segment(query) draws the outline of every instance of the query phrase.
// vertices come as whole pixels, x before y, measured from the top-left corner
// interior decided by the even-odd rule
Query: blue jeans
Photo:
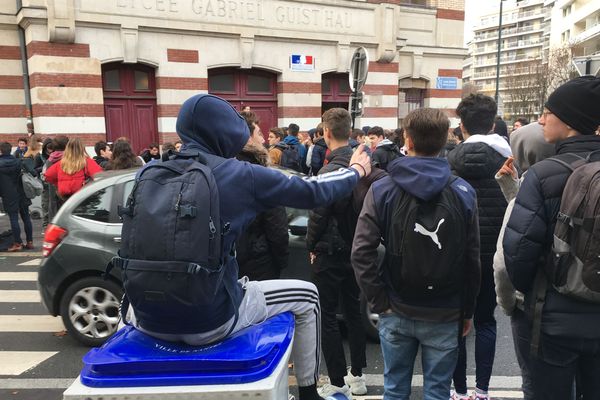
[[[23,222],[26,235],[26,241],[33,241],[33,234],[32,223],[30,218],[28,206],[24,205],[20,205],[18,212],[9,213],[9,217],[11,228],[13,235],[14,243],[22,244],[21,237],[21,231],[18,219],[20,214],[20,216]]]
[[[392,313],[379,316],[379,332],[384,362],[384,400],[409,400],[414,364],[419,345],[421,345],[421,350],[424,381],[424,400],[447,400],[449,396],[452,375],[456,365],[458,354],[458,321],[446,323],[420,321],[407,318]]]
[[[474,316],[475,344],[476,388],[481,390],[488,391],[493,367],[496,347],[497,325],[494,315],[494,311],[496,306],[496,298],[492,267],[490,261],[489,268],[484,268],[484,261],[482,258],[482,276],[480,292],[477,298],[476,306]],[[465,338],[462,338],[459,348],[459,353],[457,365],[453,378],[456,392],[462,394],[467,394],[467,358]]]

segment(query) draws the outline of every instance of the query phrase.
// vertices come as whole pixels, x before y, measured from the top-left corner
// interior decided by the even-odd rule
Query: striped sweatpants
[[[292,358],[294,362],[294,371],[299,386],[308,386],[316,383],[319,375],[320,355],[320,339],[321,331],[320,310],[318,292],[314,284],[300,280],[284,280],[246,281],[242,280],[242,284],[245,289],[245,294],[239,309],[239,318],[233,332],[262,322],[266,319],[278,314],[291,311],[295,316],[295,325],[294,342],[292,350]]]

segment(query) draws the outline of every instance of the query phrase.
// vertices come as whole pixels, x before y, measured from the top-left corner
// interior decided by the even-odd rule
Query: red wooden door
[[[351,93],[349,85],[349,78],[347,73],[327,73],[322,76],[322,113],[329,109],[337,107],[347,109],[349,108],[349,97]]]
[[[257,70],[243,70],[231,68],[224,68],[220,69],[209,70],[208,76],[209,86],[209,93],[214,94],[226,100],[236,108],[239,112],[246,106],[250,106],[251,110],[257,115],[260,121],[259,125],[266,140],[268,136],[269,129],[277,126],[277,106],[276,75],[265,71]]]
[[[156,99],[155,75],[153,69],[142,65],[129,65],[117,63],[103,65],[102,77],[103,81],[104,103],[107,137],[107,141],[114,141],[118,138],[123,136],[129,139],[133,149],[136,153],[145,148],[152,142],[158,142],[157,114]]]

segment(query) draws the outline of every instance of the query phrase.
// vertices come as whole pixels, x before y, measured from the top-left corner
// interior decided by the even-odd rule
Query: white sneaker
[[[354,395],[363,395],[367,394],[367,390],[366,383],[364,375],[360,376],[354,376],[351,371],[349,367],[347,374],[344,378],[345,384],[350,387],[351,393]]]
[[[321,387],[316,390],[320,396],[325,398],[332,395],[336,393],[341,393],[345,395],[349,400],[352,400],[352,394],[347,384],[342,387],[338,387],[329,383],[326,383]]]
[[[469,400],[471,399],[467,394],[463,395],[461,395],[455,392],[456,391],[451,391],[450,397],[449,400]]]

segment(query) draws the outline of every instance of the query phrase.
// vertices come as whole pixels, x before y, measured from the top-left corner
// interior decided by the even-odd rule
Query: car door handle
[[[115,237],[114,236],[113,241],[117,243],[121,243],[121,237]]]

